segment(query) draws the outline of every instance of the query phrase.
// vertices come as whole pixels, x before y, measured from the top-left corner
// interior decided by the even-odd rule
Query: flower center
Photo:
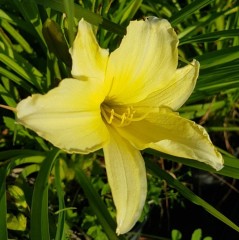
[[[101,112],[102,116],[108,124],[110,124],[114,125],[118,127],[121,127],[129,125],[132,121],[137,121],[142,120],[145,116],[145,114],[142,115],[144,116],[137,116],[136,111],[132,106],[126,107],[128,106],[123,107],[119,106],[114,107],[114,108],[109,105],[105,103],[102,103],[101,106]]]

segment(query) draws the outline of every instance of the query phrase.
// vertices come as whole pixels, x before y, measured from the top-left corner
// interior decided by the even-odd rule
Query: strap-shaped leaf
[[[182,10],[175,14],[173,16],[170,20],[170,21],[172,24],[174,26],[186,19],[189,16],[193,14],[198,10],[204,7],[214,1],[215,0],[203,0],[199,1],[194,1],[190,4],[183,8]]]
[[[61,182],[60,169],[60,161],[58,158],[57,161],[55,163],[55,184],[58,197],[59,207],[58,218],[57,229],[56,233],[55,240],[64,240],[65,238],[65,217],[66,213],[64,210],[65,206],[64,197],[64,192],[62,188]]]
[[[121,235],[122,236],[117,236],[115,232],[116,227],[116,223],[113,220],[108,211],[105,205],[102,200],[99,196],[97,192],[92,185],[92,184],[88,178],[85,174],[82,169],[78,168],[76,170],[75,168],[76,174],[76,180],[78,181],[82,188],[88,200],[93,211],[97,217],[107,235],[108,235],[109,239],[114,240],[120,239],[122,240],[126,239]]]
[[[7,213],[6,196],[6,179],[7,171],[8,171],[7,167],[1,167],[0,170],[0,210],[1,208],[0,215],[0,230],[1,228],[0,235],[0,239],[5,240],[9,239],[8,238],[7,227],[7,219],[6,217]]]
[[[190,201],[193,203],[202,207],[208,212],[216,218],[223,222],[230,227],[239,232],[239,226],[238,226],[208,203],[204,200],[195,194],[189,189],[185,186],[179,181],[171,176],[170,174],[165,171],[161,169],[157,165],[150,161],[146,161],[146,165],[149,170],[156,176],[161,178],[167,181],[167,183],[177,190],[177,191]]]
[[[60,152],[60,150],[58,149],[54,149],[50,152],[49,152],[46,158],[42,164],[36,180],[34,189],[33,193],[31,209],[31,228],[30,233],[31,239],[38,240],[50,240],[49,228],[48,213],[48,181],[51,170],[57,157]]]
[[[224,162],[224,166],[220,171],[216,171],[216,170],[212,168],[208,165],[201,162],[189,159],[183,158],[178,157],[170,155],[160,152],[151,149],[147,149],[147,153],[154,154],[152,155],[162,157],[166,159],[167,159],[192,167],[206,171],[211,172],[216,172],[216,173],[221,175],[226,176],[237,179],[239,179],[239,162],[237,158],[229,156],[223,155]]]
[[[108,20],[97,14],[92,12],[91,11],[80,6],[76,4],[74,6],[74,15],[79,19],[83,18],[88,22],[94,25],[98,25],[97,26],[101,24],[103,28],[107,29],[120,35],[124,35],[126,32],[125,28]],[[37,4],[42,5],[45,7],[50,7],[50,8],[63,13],[64,11],[65,13],[65,7],[63,1],[59,0],[36,0]]]

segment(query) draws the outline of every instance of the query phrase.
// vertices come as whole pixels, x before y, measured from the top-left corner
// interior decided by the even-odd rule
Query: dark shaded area
[[[146,234],[157,236],[170,238],[172,229],[178,229],[182,234],[182,239],[190,239],[194,230],[201,228],[202,230],[203,237],[209,236],[213,238],[213,240],[239,240],[239,233],[214,217],[199,206],[196,205],[185,199],[183,206],[175,202],[172,209],[168,209],[168,213],[165,212],[160,218],[161,210],[159,207],[154,207],[146,223],[142,232]],[[236,224],[239,225],[239,193],[229,187],[224,181],[237,189],[239,186],[239,182],[229,178],[219,177],[203,171],[193,170],[192,184],[194,193],[195,193],[209,203]]]

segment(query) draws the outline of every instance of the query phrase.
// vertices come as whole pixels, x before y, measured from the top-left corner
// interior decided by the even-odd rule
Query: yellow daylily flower
[[[167,20],[150,17],[143,21],[131,21],[127,29],[127,34],[123,39],[119,48],[110,54],[108,50],[100,48],[93,33],[91,25],[82,19],[79,23],[78,33],[70,51],[72,56],[72,78],[62,80],[59,86],[51,90],[46,95],[36,94],[21,101],[17,106],[17,115],[19,123],[33,130],[38,134],[58,147],[68,152],[86,154],[103,148],[107,174],[117,212],[117,234],[122,234],[127,232],[135,225],[141,214],[145,202],[147,190],[146,172],[144,162],[140,150],[147,148],[152,148],[172,155],[196,160],[207,163],[217,170],[223,168],[223,160],[221,154],[216,150],[204,128],[189,120],[180,117],[175,111],[183,105],[193,91],[199,73],[199,63],[195,60],[185,67],[177,69],[178,59],[178,37]]]

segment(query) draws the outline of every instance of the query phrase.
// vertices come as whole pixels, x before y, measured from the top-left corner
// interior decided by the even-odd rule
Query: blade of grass
[[[209,132],[211,131],[215,132],[228,131],[226,132],[232,131],[239,132],[239,127],[233,126],[224,127],[218,126],[214,126],[210,127],[207,127],[207,131]]]
[[[122,12],[121,10],[122,14],[123,15],[119,14],[118,17],[118,18],[120,17],[119,21],[120,23],[121,24],[125,22],[129,21],[133,18],[143,1],[141,0],[134,0],[127,4],[125,8]]]
[[[63,1],[64,3],[64,7],[66,14],[68,22],[68,28],[69,38],[69,42],[70,46],[72,46],[74,39],[74,31],[75,27],[74,20],[74,14],[71,13],[74,13],[74,0],[65,0]]]
[[[24,179],[26,181],[27,181],[27,177],[31,174],[37,172],[39,172],[40,168],[40,165],[38,164],[31,164],[31,165],[24,167],[21,173],[20,172],[20,177]]]
[[[221,109],[226,106],[226,103],[223,101],[216,101],[218,102],[213,102],[201,104],[189,105],[181,107],[179,111],[181,116],[182,116],[189,119],[194,119],[200,117],[201,117],[207,113],[210,109],[210,113],[218,111],[220,109]]]
[[[236,47],[231,47],[224,49],[216,51],[206,53],[202,55],[197,57],[197,59],[200,63],[200,68],[203,69],[219,65],[219,64],[223,64],[234,60],[238,59],[239,46],[234,46]]]
[[[56,159],[60,152],[60,150],[58,149],[54,149],[48,153],[46,158],[42,164],[36,180],[34,189],[33,193],[31,209],[31,226],[30,233],[31,239],[38,240],[50,240],[49,228],[48,213],[48,181],[50,173]]]
[[[184,164],[185,165],[203,170],[210,172],[213,172],[222,175],[237,179],[239,179],[239,161],[237,158],[223,155],[224,161],[224,167],[219,171],[214,170],[213,168],[208,165],[198,161],[189,159],[182,158],[170,155],[160,152],[156,151],[152,149],[148,149],[144,151],[151,154],[152,154],[155,156],[161,157],[169,160]]]
[[[105,205],[92,185],[92,184],[88,178],[85,174],[82,169],[78,168],[74,171],[76,171],[76,179],[82,188],[88,200],[93,211],[96,215],[104,230],[108,236],[110,240],[125,239],[123,236],[117,236],[115,232],[116,227],[116,223],[114,222],[107,209]]]
[[[187,38],[180,39],[180,41],[179,45],[181,45],[189,43],[193,43],[208,42],[212,42],[221,39],[236,37],[237,37],[239,33],[239,29],[232,29],[230,30],[226,30],[214,32],[206,33],[207,34],[202,34],[200,35]]]
[[[97,14],[90,11],[90,10],[82,8],[82,7],[77,4],[75,4],[74,7],[74,16],[79,19],[83,18],[88,22],[92,24],[97,26],[100,25],[104,28],[108,30],[116,33],[120,35],[124,35],[126,32],[125,28],[108,20]],[[36,0],[36,3],[44,6],[45,7],[49,7],[57,11],[64,13],[65,11],[64,3],[60,0]]]
[[[9,71],[5,68],[0,67],[0,75],[7,77],[7,78],[15,83],[20,87],[25,88],[23,89],[30,91],[28,92],[33,92],[33,88],[25,81],[24,82],[21,78]]]
[[[55,165],[55,184],[58,197],[59,206],[58,217],[57,230],[55,238],[55,240],[64,240],[65,238],[65,226],[64,228],[65,222],[65,215],[66,215],[64,210],[65,206],[64,197],[64,193],[62,189],[61,183],[60,170],[60,161],[61,160],[57,159]]]
[[[16,158],[21,159],[22,162],[25,163],[25,159],[31,157],[31,159],[32,160],[28,162],[39,163],[40,163],[43,161],[41,160],[45,158],[45,153],[38,151],[25,149],[23,150],[12,150],[2,151],[0,157],[0,162],[6,160],[11,160],[13,163],[13,158]],[[20,164],[20,162],[13,165],[15,166],[18,164]],[[36,159],[32,161],[33,158],[34,159],[34,158]]]
[[[7,90],[6,89],[1,83],[0,85],[0,94],[2,98],[7,104],[9,106],[14,107],[16,106],[16,102],[10,92]]]
[[[224,64],[217,65],[213,67],[201,69],[200,72],[198,81],[194,91],[190,97],[187,102],[187,104],[191,104],[194,102],[202,101],[204,102],[206,97],[207,98],[211,96],[211,97],[215,94],[220,94],[228,90],[237,89],[238,87],[239,79],[238,81],[239,71],[239,61],[237,60],[233,60],[235,61],[228,62]]]
[[[6,195],[6,183],[7,169],[8,165],[7,167],[1,167],[0,170],[0,210],[1,208],[0,215],[0,239],[3,240],[8,240],[7,223],[7,217],[6,219],[7,213]]]
[[[19,0],[17,1],[13,1],[13,2],[19,10],[26,21],[31,23],[32,26],[36,33],[35,36],[39,41],[43,49],[45,49],[45,44],[44,39],[42,33],[42,24],[38,8],[37,3],[33,0],[23,0],[19,1]]]
[[[30,163],[31,161],[35,162],[39,162],[42,160],[41,156],[31,156],[31,154],[36,154],[36,152],[34,151],[16,150],[12,150],[8,151],[2,152],[1,151],[0,160],[5,160],[6,162],[0,162],[0,209],[1,209],[0,214],[0,239],[2,240],[6,240],[8,239],[7,226],[7,217],[6,219],[7,214],[6,193],[6,178],[10,171],[10,170],[16,166],[26,163]]]
[[[190,16],[190,15],[195,14],[195,12],[209,4],[215,0],[203,0],[201,1],[194,1],[190,4],[185,7],[180,11],[172,16],[170,20],[170,21],[172,24],[174,26],[181,22]]]
[[[171,176],[171,175],[152,162],[150,161],[146,161],[146,165],[147,167],[154,175],[167,181],[167,183],[173,187],[182,195],[186,198],[193,203],[202,207],[208,212],[216,218],[223,222],[230,227],[236,231],[239,232],[239,226],[238,226],[208,203],[201,198],[195,194],[185,186],[179,181]]]
[[[195,22],[191,25],[187,24],[188,25],[185,29],[181,29],[179,34],[178,36],[180,40],[180,41],[184,39],[186,40],[195,35],[198,35],[198,31],[199,32],[203,31],[201,30],[207,28],[208,25],[213,25],[215,21],[223,15],[227,14],[228,10],[226,8],[226,10],[218,12],[209,13],[205,16],[201,16],[200,14],[200,18]],[[206,31],[213,32],[216,30],[210,30],[212,29],[208,30]]]
[[[10,150],[2,151],[0,157],[0,161],[2,161],[10,158],[15,157],[19,155],[45,155],[42,152],[28,149],[23,149],[25,150]]]
[[[0,44],[0,62],[1,62],[10,68],[17,74],[23,78],[34,87],[38,89],[38,91],[41,91],[41,84],[43,76],[41,72],[32,65],[24,58],[14,50],[2,44],[1,46]]]
[[[25,31],[26,32],[31,34],[34,35],[35,31],[34,32],[34,28],[32,28],[31,24],[19,18],[19,16],[12,14],[6,11],[3,11],[1,8],[0,11],[0,18],[5,20],[18,28]]]
[[[5,20],[0,19],[0,26],[2,26],[9,34],[13,38],[19,43],[26,52],[30,54],[33,53],[33,49],[31,47],[21,34]]]

